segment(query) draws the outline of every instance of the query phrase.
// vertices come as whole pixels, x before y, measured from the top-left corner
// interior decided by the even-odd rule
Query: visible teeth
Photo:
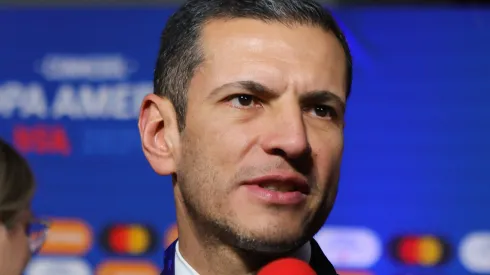
[[[262,188],[274,191],[285,192],[290,192],[297,191],[296,187],[292,185],[286,184],[276,184],[270,183],[272,184],[265,184],[261,185]]]

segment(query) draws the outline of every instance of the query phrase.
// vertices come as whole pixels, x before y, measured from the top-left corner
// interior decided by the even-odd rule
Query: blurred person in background
[[[352,66],[349,48],[342,32],[330,12],[312,0],[258,0],[254,1],[190,0],[168,20],[161,38],[161,46],[154,77],[154,93],[147,96],[143,101],[138,124],[144,153],[154,170],[161,175],[172,175],[179,240],[166,249],[164,275],[185,275],[254,274],[269,262],[282,257],[295,257],[309,264],[320,275],[335,275],[336,271],[313,238],[326,221],[336,198],[343,147],[344,111],[351,84]]]
[[[12,147],[0,138],[0,218],[1,222],[0,229],[0,275],[21,275],[33,253],[36,253],[41,247],[45,239],[48,226],[47,222],[35,219],[30,208],[35,189],[35,183],[33,174],[26,160]]]

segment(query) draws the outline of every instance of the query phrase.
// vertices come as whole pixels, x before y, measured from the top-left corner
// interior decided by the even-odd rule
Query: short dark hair
[[[196,69],[203,60],[202,53],[198,43],[202,27],[208,22],[215,19],[249,18],[269,22],[278,22],[288,25],[299,24],[317,26],[333,33],[342,45],[346,56],[347,68],[346,76],[347,97],[350,93],[352,78],[352,59],[346,39],[331,13],[313,0],[189,0],[174,14],[170,17],[162,33],[160,49],[154,73],[154,93],[169,99],[175,107],[180,130],[184,130],[187,101],[187,89]]]
[[[11,222],[21,211],[29,207],[30,202],[34,193],[35,187],[35,183],[33,174],[26,160],[11,146],[0,138],[0,223],[5,224]]]

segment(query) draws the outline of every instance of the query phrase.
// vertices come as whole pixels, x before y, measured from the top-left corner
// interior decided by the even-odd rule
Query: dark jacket
[[[314,269],[317,274],[318,275],[337,275],[337,274],[333,266],[324,254],[317,242],[313,239],[310,242],[311,247],[311,251],[310,266]]]

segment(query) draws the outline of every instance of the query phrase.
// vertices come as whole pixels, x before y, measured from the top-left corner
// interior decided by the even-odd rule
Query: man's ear
[[[180,137],[177,119],[175,109],[173,105],[167,98],[163,98],[153,94],[149,94],[143,100],[140,111],[138,125],[142,143],[143,151],[150,164],[157,174],[164,175],[170,175],[175,173],[180,146]]]

